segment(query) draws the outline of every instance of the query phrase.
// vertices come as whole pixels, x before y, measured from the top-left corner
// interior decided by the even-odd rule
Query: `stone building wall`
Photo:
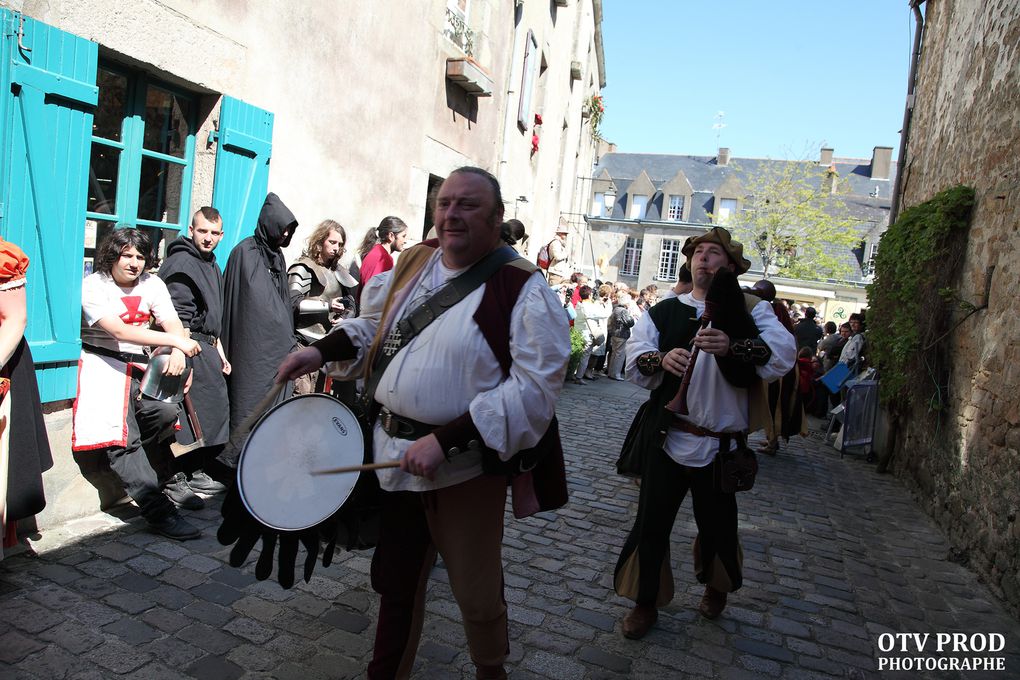
[[[978,306],[985,302],[988,273],[992,271],[986,309],[963,320],[950,336],[951,376],[948,387],[948,408],[936,428],[931,414],[915,413],[901,429],[893,464],[897,473],[914,486],[931,514],[943,526],[960,555],[988,579],[989,585],[1015,608],[1020,608],[1020,439],[1020,203],[1020,5],[1013,1],[930,0],[926,5],[926,26],[916,92],[916,103],[904,166],[903,205],[907,207],[927,200],[944,188],[963,183],[976,189],[976,200],[965,257],[957,284],[957,296]]]
[[[474,62],[492,79],[491,96],[474,98],[447,77],[447,59],[465,59],[467,48],[449,37],[447,0],[396,2],[245,0],[0,0],[0,6],[98,44],[102,60],[141,71],[196,95],[199,105],[191,210],[211,203],[217,146],[208,139],[218,119],[222,95],[230,95],[275,114],[269,182],[302,224],[286,254],[293,261],[316,222],[329,217],[346,226],[349,251],[387,214],[406,220],[412,242],[424,236],[430,180],[445,177],[460,165],[477,165],[493,171],[502,182],[507,217],[520,216],[532,234],[530,258],[551,238],[560,221],[588,196],[575,177],[590,174],[596,144],[582,115],[583,99],[599,92],[605,81],[600,29],[601,0],[579,0],[568,5],[469,0],[465,22],[472,32]],[[42,529],[97,510],[97,492],[81,474],[70,452],[70,410],[48,414],[47,427],[56,465],[43,477],[49,504],[37,520]],[[522,129],[516,124],[524,64],[524,44],[530,31],[541,51],[531,63],[538,81],[529,113],[544,115],[541,150],[531,154],[532,123]]]

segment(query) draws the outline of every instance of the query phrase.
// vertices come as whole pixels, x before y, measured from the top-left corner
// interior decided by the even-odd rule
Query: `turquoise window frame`
[[[180,231],[186,228],[190,218],[190,209],[194,171],[199,96],[152,77],[146,73],[129,69],[119,65],[101,60],[98,68],[126,77],[127,83],[127,106],[121,126],[121,140],[117,141],[92,135],[92,148],[97,144],[120,151],[115,199],[116,213],[85,212],[86,219],[112,223],[125,227],[144,227]],[[146,93],[150,86],[160,89],[191,103],[190,117],[187,121],[189,131],[185,140],[183,157],[177,157],[144,148]],[[182,166],[180,199],[177,222],[162,222],[138,217],[142,162],[146,158]]]

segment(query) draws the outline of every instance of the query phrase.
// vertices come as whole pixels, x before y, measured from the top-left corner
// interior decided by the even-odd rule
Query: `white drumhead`
[[[300,530],[316,525],[336,512],[349,497],[359,477],[358,473],[311,475],[316,470],[362,464],[364,453],[362,432],[353,413],[335,398],[324,394],[308,394],[292,398],[269,410],[253,427],[242,450],[238,466],[238,487],[242,501],[254,517],[267,526],[284,531]]]

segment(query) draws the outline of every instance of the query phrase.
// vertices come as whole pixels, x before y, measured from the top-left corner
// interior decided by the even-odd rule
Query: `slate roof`
[[[822,185],[827,167],[813,162],[731,157],[728,166],[719,166],[715,156],[701,156],[625,153],[604,154],[592,175],[597,178],[606,170],[616,186],[616,198],[611,219],[626,219],[629,186],[644,170],[657,190],[650,198],[646,213],[646,220],[663,220],[669,204],[659,189],[682,170],[693,188],[692,202],[688,223],[709,224],[716,192],[731,176],[745,186],[753,183],[747,179],[763,172],[768,165],[795,163],[806,165],[818,186]],[[841,187],[849,187],[849,195],[842,196],[850,214],[862,222],[858,227],[862,241],[874,227],[887,222],[897,163],[892,161],[889,180],[870,179],[871,159],[837,158],[833,159]],[[849,280],[860,282],[863,276],[858,258],[852,250],[834,246],[825,248],[850,268]],[[761,263],[752,259],[752,268],[761,269]]]
[[[739,179],[759,173],[764,166],[773,164],[802,163],[816,170],[817,181],[821,184],[826,168],[810,161],[794,161],[752,158],[731,158],[728,166],[718,166],[715,156],[695,156],[652,154],[610,153],[603,156],[593,172],[593,177],[598,177],[603,169],[607,170],[617,187],[619,196],[626,192],[626,187],[644,170],[657,188],[675,176],[681,169],[690,182],[695,192],[706,192],[712,194],[729,176],[735,176]],[[852,194],[866,197],[878,188],[877,197],[887,202],[891,199],[892,180],[875,180],[870,178],[870,159],[855,159],[835,158],[834,162],[841,182],[848,182]],[[891,162],[891,174],[894,178],[898,163]]]

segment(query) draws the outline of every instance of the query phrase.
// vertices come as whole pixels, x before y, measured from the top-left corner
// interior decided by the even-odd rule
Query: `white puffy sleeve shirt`
[[[722,374],[716,362],[710,359],[712,355],[705,353],[700,355],[695,365],[688,393],[689,415],[685,418],[697,426],[718,432],[745,431],[749,427],[748,404],[748,390],[731,385]],[[756,367],[756,373],[766,383],[784,376],[793,366],[796,358],[796,343],[794,337],[778,320],[767,302],[761,301],[753,307],[751,314],[761,337],[772,351],[772,355],[764,365]],[[652,390],[661,384],[663,375],[661,371],[651,376],[644,376],[637,368],[637,357],[649,351],[659,351],[659,332],[650,315],[646,314],[635,324],[626,347],[626,377],[633,383]],[[717,438],[701,437],[675,429],[669,429],[664,448],[673,460],[683,465],[702,467],[712,462],[719,446]],[[699,317],[704,312],[704,301],[696,299],[690,292],[679,296],[682,303],[695,308]]]
[[[536,445],[551,421],[562,385],[570,350],[568,325],[559,299],[539,272],[534,272],[522,288],[510,320],[510,351],[513,362],[507,379],[473,317],[484,295],[484,285],[478,288],[428,326],[397,354],[383,372],[374,399],[397,415],[441,426],[468,412],[488,448],[496,450],[504,461],[519,451]],[[363,292],[363,315],[340,325],[359,349],[358,359],[333,365],[332,374],[349,377],[360,375],[366,350],[375,334],[390,281],[389,273],[374,278]],[[423,491],[458,484],[481,474],[480,454],[466,451],[441,465],[433,481],[393,469],[377,470],[382,489]],[[446,269],[436,251],[394,318],[401,318],[405,312],[462,270]],[[378,424],[374,431],[375,461],[380,462],[399,460],[414,442],[388,436]]]

